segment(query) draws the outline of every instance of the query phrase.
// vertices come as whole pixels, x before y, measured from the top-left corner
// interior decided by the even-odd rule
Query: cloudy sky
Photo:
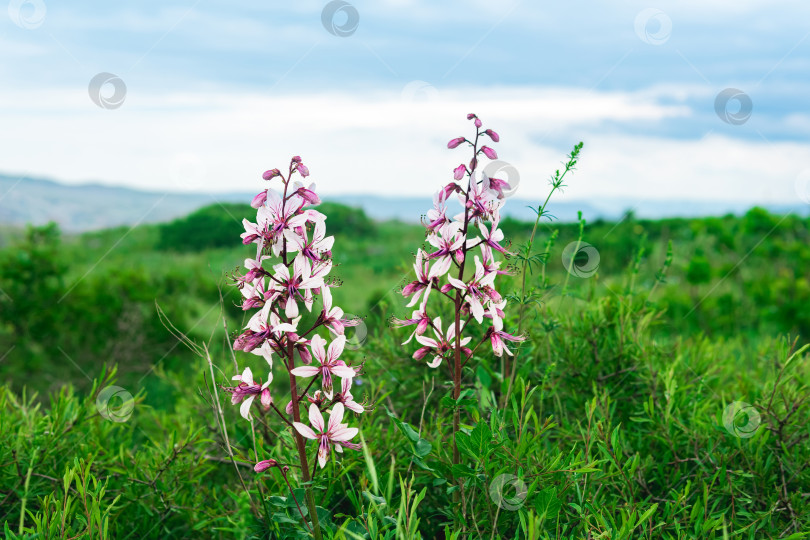
[[[262,170],[284,166],[292,154],[302,155],[323,193],[369,193],[391,195],[427,195],[448,178],[464,154],[445,149],[446,140],[470,132],[465,113],[474,112],[501,134],[498,154],[520,173],[520,197],[544,195],[548,176],[577,141],[585,141],[581,164],[565,193],[567,199],[619,198],[731,200],[758,203],[810,201],[810,2],[742,0],[635,2],[446,1],[254,2],[243,0],[143,0],[136,2],[12,0],[0,15],[0,174],[46,176],[74,184],[90,181],[156,190],[252,191],[259,188]]]

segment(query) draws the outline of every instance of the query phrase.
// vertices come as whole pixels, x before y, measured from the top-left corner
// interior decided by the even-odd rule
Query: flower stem
[[[294,429],[292,431],[296,441],[303,480],[306,485],[305,490],[310,517],[312,523],[313,535],[316,540],[321,540],[322,536],[321,533],[311,483],[311,476],[309,470],[304,437]],[[291,399],[293,404],[292,411],[294,422],[300,422],[300,409],[298,405],[298,399],[297,384],[295,376],[289,372]],[[294,344],[290,343],[287,348],[288,364],[290,372],[294,367]]]

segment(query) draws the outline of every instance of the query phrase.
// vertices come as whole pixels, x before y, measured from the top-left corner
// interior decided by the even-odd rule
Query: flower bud
[[[302,177],[306,177],[310,175],[309,170],[304,164],[299,164],[296,169]]]
[[[500,139],[498,133],[492,130],[493,129],[488,129],[484,132],[495,142],[499,142]]]
[[[276,168],[277,169],[272,169],[264,172],[262,176],[264,180],[270,180],[273,178],[281,175],[280,171]]]
[[[461,180],[466,172],[466,168],[465,165],[461,164],[456,168],[454,170],[454,179],[457,180]]]
[[[467,116],[468,121],[469,120],[478,117],[475,114],[471,113],[470,112]]]
[[[302,161],[302,160],[300,156],[293,156],[291,160],[294,163],[301,163]]]
[[[295,192],[310,204],[316,205],[321,203],[320,199],[315,192],[307,188],[301,187]],[[299,166],[299,169],[303,166]]]
[[[254,466],[254,470],[256,473],[260,473],[272,467],[278,466],[278,462],[273,459],[264,460],[259,462]]]
[[[480,119],[476,118],[475,119],[474,123],[477,128],[478,128],[482,127],[482,123]]]
[[[459,190],[459,186],[456,183],[452,182],[446,185],[440,193],[442,194],[440,200],[444,201],[448,198],[450,194]]]
[[[494,160],[498,158],[497,154],[495,150],[486,146],[482,146],[481,151],[490,159]]]
[[[257,209],[264,205],[266,201],[267,197],[267,190],[264,190],[255,196],[251,202],[250,205],[252,208]]]
[[[452,139],[448,142],[447,146],[450,150],[456,148],[465,141],[465,137],[460,137]]]

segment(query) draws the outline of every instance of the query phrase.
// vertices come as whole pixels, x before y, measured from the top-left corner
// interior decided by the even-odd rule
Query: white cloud
[[[44,175],[72,182],[95,180],[156,190],[253,191],[263,185],[259,176],[265,169],[285,166],[291,155],[302,154],[323,194],[354,193],[428,195],[450,178],[453,167],[470,158],[464,149],[446,150],[446,140],[471,132],[464,114],[474,111],[501,134],[502,142],[492,146],[521,172],[520,197],[540,197],[546,192],[546,180],[576,141],[586,141],[580,168],[568,185],[566,198],[620,197],[742,200],[757,202],[795,201],[795,176],[810,163],[810,144],[740,140],[711,134],[701,140],[682,140],[618,133],[615,126],[650,127],[691,115],[692,111],[683,104],[660,104],[660,97],[684,96],[683,91],[659,86],[638,92],[588,92],[577,88],[492,88],[442,89],[431,102],[408,102],[397,92],[369,92],[362,95],[328,92],[273,97],[244,93],[145,95],[131,89],[123,108],[106,111],[95,106],[84,92],[4,93],[0,113],[5,120],[0,139],[5,154],[0,171]],[[609,133],[603,126],[607,121],[614,127]]]

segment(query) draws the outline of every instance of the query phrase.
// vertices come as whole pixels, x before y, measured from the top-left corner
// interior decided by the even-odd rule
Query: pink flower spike
[[[255,196],[251,202],[250,205],[252,208],[257,209],[264,205],[266,201],[267,197],[267,190],[264,190]]]
[[[448,142],[447,147],[450,149],[454,149],[456,148],[465,141],[465,137],[460,137],[452,139]]]
[[[498,158],[497,154],[495,150],[487,146],[482,146],[480,151],[484,153],[488,158],[494,160]]]
[[[495,142],[499,142],[500,138],[498,134],[498,133],[491,129],[488,129],[484,131],[491,139],[491,140]]]
[[[457,180],[461,180],[464,176],[467,171],[467,170],[464,164],[462,164],[458,166],[458,167],[454,169],[454,179]]]

